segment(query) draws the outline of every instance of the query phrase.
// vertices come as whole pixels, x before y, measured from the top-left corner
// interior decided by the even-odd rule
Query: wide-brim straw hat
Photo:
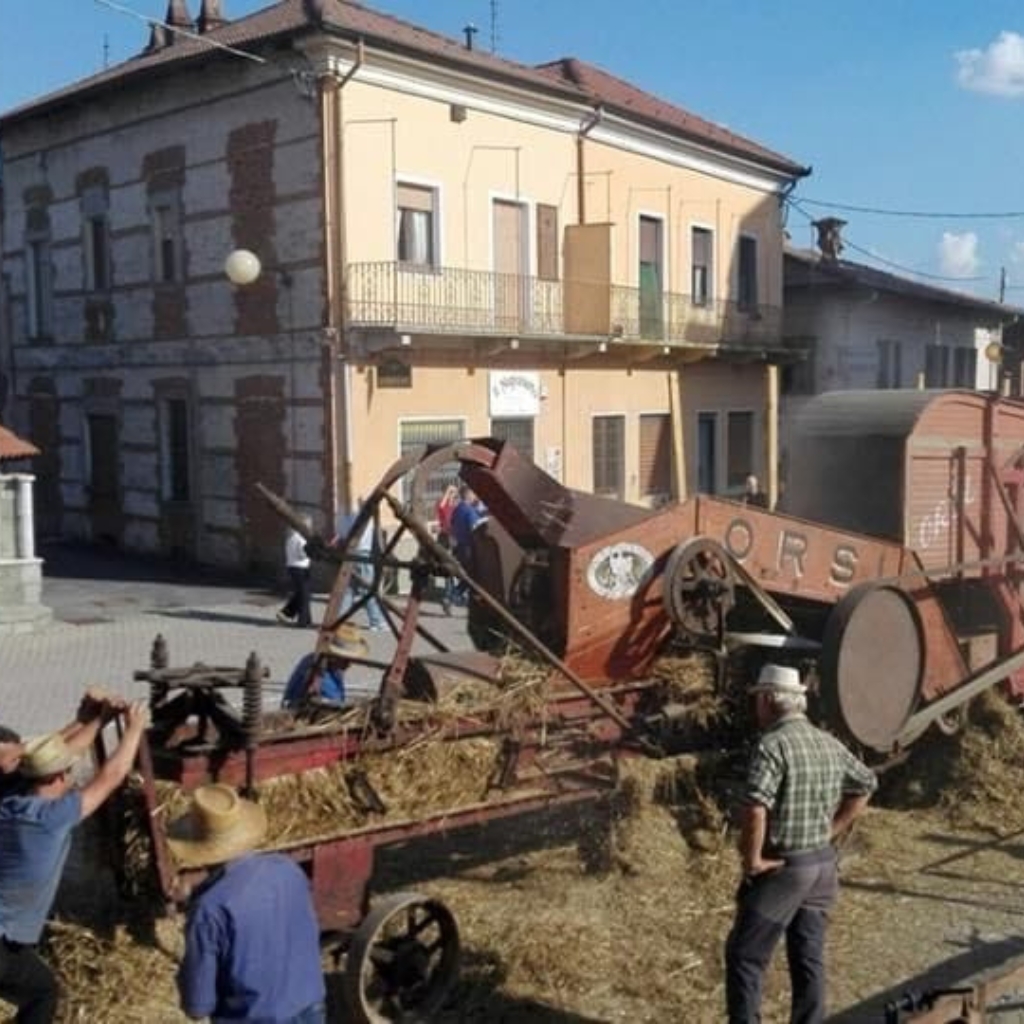
[[[808,688],[801,682],[799,673],[797,669],[789,666],[783,666],[769,663],[763,666],[756,682],[750,689],[750,693],[765,692],[793,695],[805,695]]]
[[[62,736],[58,733],[53,733],[27,741],[18,766],[19,773],[27,778],[38,779],[55,776],[71,768],[77,758],[77,754],[70,749]]]
[[[224,863],[255,849],[260,845],[267,832],[267,818],[264,810],[259,804],[241,797],[232,787],[221,784],[209,784],[196,789],[192,796],[192,805],[188,811],[169,825],[167,831],[168,843],[176,860],[182,867],[200,867]]]
[[[327,651],[334,656],[342,658],[365,658],[369,656],[369,645],[359,628],[348,624],[342,624],[335,629],[328,644]]]

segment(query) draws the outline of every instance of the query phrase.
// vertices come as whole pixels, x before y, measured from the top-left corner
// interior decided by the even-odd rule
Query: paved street
[[[151,644],[158,633],[166,637],[173,666],[186,666],[198,661],[216,665],[241,666],[254,649],[272,671],[265,704],[272,705],[295,662],[312,648],[315,632],[277,624],[274,615],[284,596],[258,581],[221,577],[208,570],[178,567],[165,561],[132,558],[79,547],[59,545],[44,549],[44,602],[54,610],[54,622],[41,631],[0,639],[0,721],[29,735],[66,723],[86,686],[102,685],[128,695],[145,696],[145,684],[132,681],[133,671],[148,667]],[[435,605],[427,607],[429,629],[455,648],[466,646],[464,611],[446,618]],[[347,675],[351,692],[371,692],[379,685],[379,672],[362,666]],[[373,658],[389,659],[394,644],[390,633],[366,633]],[[315,622],[323,608],[323,594],[313,607]]]

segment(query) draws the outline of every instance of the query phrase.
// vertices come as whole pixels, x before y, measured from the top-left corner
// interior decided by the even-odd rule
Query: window
[[[757,240],[749,236],[741,236],[739,240],[737,305],[739,309],[747,311],[756,311],[758,305]]]
[[[88,219],[86,224],[87,240],[88,289],[92,291],[107,291],[110,285],[109,262],[109,245],[108,224],[106,216],[93,216]]]
[[[161,492],[164,500],[175,501],[188,501],[191,497],[189,431],[189,408],[186,398],[177,397],[165,399],[162,404],[161,414]]]
[[[949,378],[949,357],[950,349],[941,345],[931,344],[926,346],[925,353],[925,385],[929,388],[941,388],[946,386]]]
[[[665,413],[657,414],[641,414],[639,421],[640,432],[639,471],[640,494],[642,498],[668,499],[672,492],[671,480],[672,470],[671,460],[672,444],[671,416]]]
[[[537,277],[542,280],[559,281],[558,211],[557,207],[538,203],[536,210],[537,218]]]
[[[730,411],[727,415],[727,438],[726,455],[727,463],[726,486],[730,489],[744,487],[746,477],[753,472],[754,460],[754,413],[749,411]]]
[[[717,413],[699,413],[697,419],[697,464],[698,492],[706,494],[715,494],[717,489]]]
[[[26,241],[26,297],[27,333],[30,338],[38,338],[48,336],[50,332],[51,300],[51,281],[49,243],[47,239],[38,238]]]
[[[534,420],[531,416],[517,418],[496,418],[491,420],[491,434],[494,438],[508,441],[522,457],[533,462],[534,456]]]
[[[397,245],[398,261],[411,267],[432,268],[436,267],[436,192],[432,188],[399,184],[397,191],[398,213],[398,234]]]
[[[954,349],[953,386],[957,387],[972,388],[977,387],[977,351],[972,347],[961,346]]]
[[[150,196],[150,214],[153,236],[153,257],[154,279],[156,283],[173,283],[181,278],[181,236],[180,203],[177,193],[162,193]]]
[[[782,365],[781,390],[784,395],[810,395],[815,393],[816,379],[816,359],[817,339],[813,336],[790,336],[783,339],[784,347],[792,352],[792,361]]]
[[[878,362],[876,386],[880,389],[899,389],[902,385],[902,347],[901,342],[888,339],[878,339],[877,344]]]
[[[465,436],[465,421],[459,417],[449,419],[399,421],[399,455],[404,456],[426,445],[438,445],[460,440]],[[458,463],[452,462],[435,469],[427,480],[422,493],[423,507],[415,510],[423,519],[433,519],[435,506],[443,494],[445,487],[458,477]],[[410,500],[408,476],[403,483],[403,500]]]
[[[625,421],[622,415],[594,416],[592,426],[593,494],[620,499],[624,499],[624,443]]]
[[[707,306],[712,298],[713,248],[713,234],[711,230],[694,226],[691,233],[691,299],[694,306]]]

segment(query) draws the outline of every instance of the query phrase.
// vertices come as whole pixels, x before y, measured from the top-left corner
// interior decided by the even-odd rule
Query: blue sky
[[[529,64],[574,54],[711,120],[715,120],[815,169],[794,195],[812,217],[828,212],[813,201],[892,210],[974,214],[1024,212],[1024,10],[1017,0],[862,0],[857,5],[829,0],[717,0],[713,3],[678,0],[497,0],[497,49],[502,55]],[[1007,302],[1024,304],[1024,217],[897,217],[831,210],[846,219],[847,257],[948,279],[934,282],[997,299],[1001,267],[1007,268]],[[102,68],[105,43],[112,63],[136,54],[148,37],[147,25],[96,0],[0,0],[0,109],[4,110]],[[374,0],[369,5],[455,37],[469,21],[478,25],[477,46],[491,48],[491,0]],[[167,0],[116,0],[116,4],[156,18],[164,15]],[[227,15],[234,18],[267,6],[267,0],[223,0]],[[807,217],[793,209],[788,225],[797,244],[810,243]],[[188,0],[195,14],[200,0]]]

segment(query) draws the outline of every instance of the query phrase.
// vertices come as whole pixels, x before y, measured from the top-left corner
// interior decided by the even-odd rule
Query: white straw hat
[[[266,835],[267,821],[265,811],[259,804],[242,798],[232,787],[221,784],[209,784],[196,789],[193,794],[191,809],[168,826],[168,844],[177,861],[184,867],[197,867],[220,864],[257,848]]]
[[[369,646],[359,627],[347,624],[341,624],[334,630],[327,648],[329,653],[340,658],[365,658],[369,656]]]
[[[788,666],[782,666],[770,663],[764,665],[761,670],[756,683],[750,688],[750,692],[772,692],[784,694],[803,695],[807,692],[806,686],[801,683],[798,670]]]

